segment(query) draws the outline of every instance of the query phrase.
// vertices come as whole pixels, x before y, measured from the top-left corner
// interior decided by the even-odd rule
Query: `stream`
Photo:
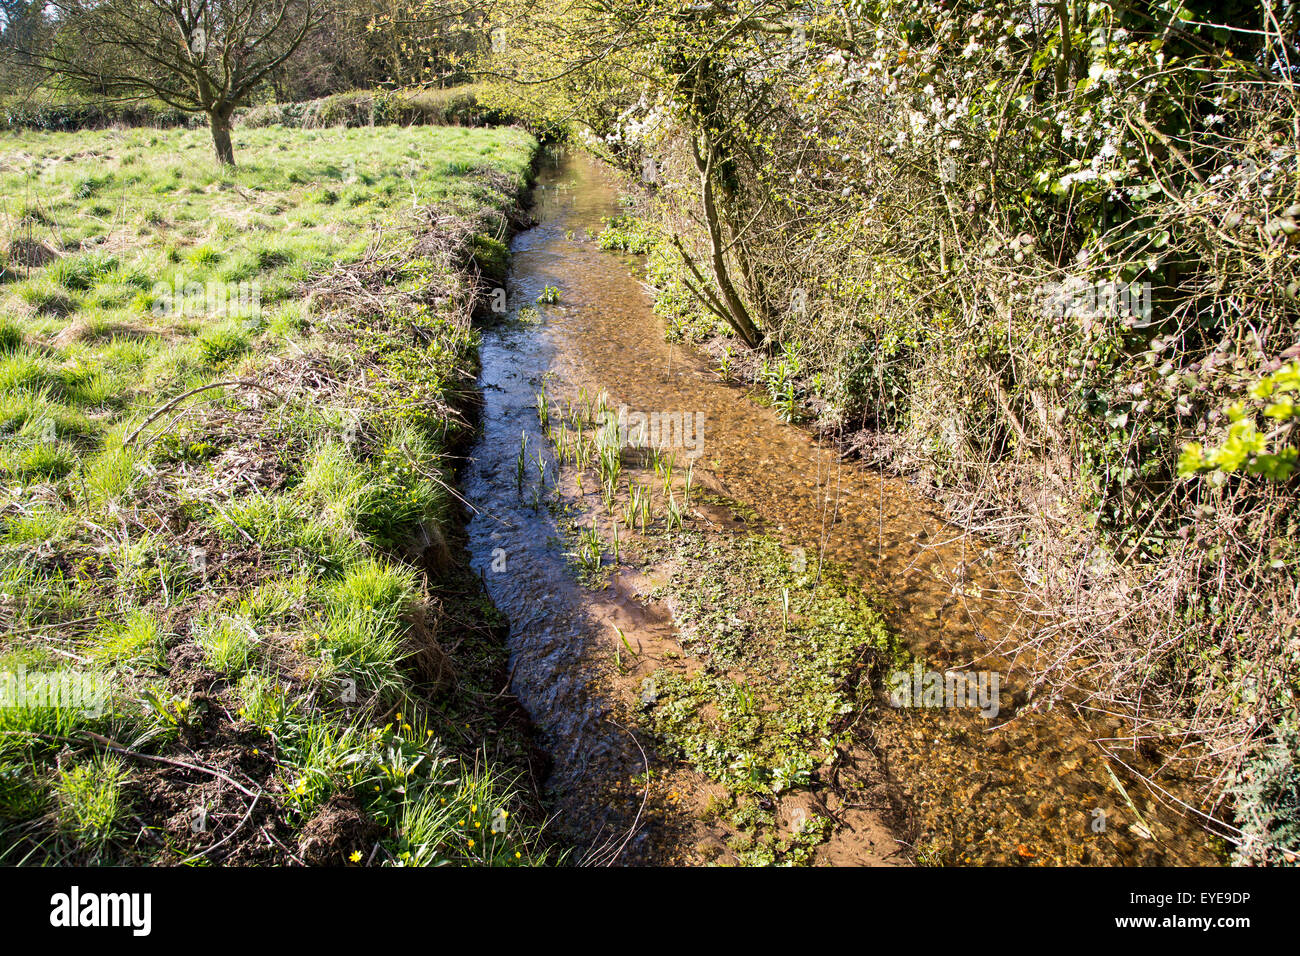
[[[510,626],[511,689],[530,715],[551,761],[545,791],[556,829],[591,863],[695,863],[727,859],[727,833],[698,810],[717,793],[717,785],[659,753],[637,721],[635,689],[644,669],[677,654],[671,608],[651,597],[655,582],[632,572],[615,574],[606,587],[591,589],[578,582],[555,509],[539,508],[520,492],[516,466],[523,432],[531,454],[552,452],[539,426],[536,395],[543,390],[566,396],[607,392],[614,407],[694,413],[702,424],[702,454],[693,467],[700,487],[744,505],[765,531],[849,570],[879,605],[890,628],[927,667],[999,673],[1003,707],[992,719],[974,708],[877,707],[871,711],[843,765],[875,798],[835,803],[830,810],[840,825],[817,853],[816,862],[839,864],[1216,864],[1220,853],[1195,816],[1193,788],[1171,775],[1158,749],[1125,741],[1123,716],[1032,706],[1022,663],[992,649],[1015,647],[1026,625],[1006,593],[1014,580],[1008,559],[947,523],[934,506],[904,481],[862,468],[729,385],[690,347],[668,343],[632,258],[600,250],[595,238],[607,218],[622,211],[615,179],[594,160],[575,150],[541,171],[535,194],[535,226],[515,237],[508,295],[511,312],[532,305],[539,317],[485,329],[481,351],[482,429],[462,478],[474,513],[469,528],[472,562]],[[629,674],[611,665],[613,633],[632,636],[641,662]],[[551,456],[550,473],[569,497],[576,495]],[[560,291],[555,305],[533,305],[549,285]],[[656,787],[647,787],[644,770],[654,766]]]

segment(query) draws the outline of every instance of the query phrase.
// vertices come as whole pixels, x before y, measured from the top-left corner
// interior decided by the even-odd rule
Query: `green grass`
[[[59,806],[59,827],[83,846],[99,850],[124,832],[124,816],[127,809],[122,787],[127,777],[127,770],[119,758],[106,756],[97,756],[91,760],[74,764],[60,771],[55,789]]]
[[[127,613],[122,619],[104,622],[101,632],[96,635],[94,651],[98,658],[107,662],[121,664],[142,664],[162,667],[166,636],[163,622],[154,614],[138,608]]]
[[[429,788],[404,804],[397,831],[399,840],[398,866],[427,866],[451,863],[504,866],[537,865],[545,861],[545,854],[529,841],[521,841],[510,833],[510,808],[518,798],[514,780],[501,777],[489,768],[462,774],[453,785]]]
[[[205,662],[214,670],[227,675],[238,676],[246,670],[253,656],[256,634],[248,620],[238,617],[223,617],[205,622],[201,627],[196,642],[203,653]]]
[[[402,683],[399,667],[404,655],[402,639],[407,629],[402,619],[416,597],[416,583],[410,571],[368,559],[354,565],[326,589],[319,630],[313,633],[313,650],[326,661],[329,674],[343,672],[355,676],[367,691],[382,696],[389,694]]]
[[[7,700],[0,710],[0,733],[9,738],[3,743],[7,751],[16,741],[28,737],[32,751],[56,749],[62,740],[83,731],[102,731],[113,722],[111,688],[107,687],[108,678],[86,668],[72,673],[58,667],[55,661],[26,660],[11,652],[0,660],[0,673],[9,675],[19,688],[17,700]],[[67,680],[77,679],[81,689],[66,690]]]
[[[426,206],[471,225],[459,241],[493,275],[508,261],[499,226],[525,184],[535,143],[524,131],[432,127],[306,130],[239,129],[236,170],[214,164],[206,132],[186,129],[0,133],[0,226],[53,251],[50,262],[32,269],[4,267],[0,312],[0,671],[83,671],[114,688],[103,714],[57,703],[0,707],[0,816],[25,825],[0,832],[0,861],[148,864],[185,857],[193,836],[186,828],[166,830],[165,849],[138,834],[140,763],[104,755],[94,733],[147,753],[239,763],[232,775],[256,782],[271,812],[302,826],[332,798],[357,800],[387,832],[377,863],[536,863],[535,830],[517,823],[472,846],[445,828],[440,807],[493,806],[523,818],[511,770],[483,761],[482,748],[500,738],[480,703],[500,681],[494,650],[475,637],[464,641],[456,669],[471,697],[433,696],[421,686],[413,628],[434,625],[442,599],[406,545],[451,523],[448,446],[467,432],[460,413],[478,336],[440,297],[462,279],[450,255],[421,253],[416,232]],[[392,304],[375,310],[371,298],[311,297],[308,289],[339,269],[361,270]],[[210,389],[145,420],[188,391],[228,379],[263,382],[275,395],[238,386]]]

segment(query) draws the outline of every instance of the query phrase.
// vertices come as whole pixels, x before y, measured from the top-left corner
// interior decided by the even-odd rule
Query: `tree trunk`
[[[757,349],[763,345],[764,336],[756,326],[733,284],[727,267],[719,213],[715,200],[712,178],[716,153],[713,146],[707,139],[703,153],[694,138],[692,142],[697,167],[700,173],[703,210],[710,241],[711,261],[715,278],[727,309],[730,325],[750,348]]]
[[[210,125],[217,157],[220,163],[231,166],[235,165],[231,132],[231,113],[223,110],[214,110],[209,113]]]

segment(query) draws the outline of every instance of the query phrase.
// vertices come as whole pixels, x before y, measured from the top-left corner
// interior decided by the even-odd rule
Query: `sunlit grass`
[[[404,544],[418,528],[448,520],[445,395],[475,344],[473,332],[430,311],[419,322],[436,333],[414,353],[390,358],[412,374],[383,387],[359,444],[344,437],[354,411],[303,398],[280,381],[284,402],[222,386],[165,409],[186,391],[231,379],[260,381],[304,354],[346,370],[356,355],[334,342],[305,285],[378,249],[405,251],[418,210],[433,205],[493,222],[523,184],[534,143],[523,131],[392,127],[361,130],[239,130],[236,170],[218,168],[203,130],[122,130],[0,134],[0,247],[19,236],[39,247],[41,264],[0,263],[0,664],[50,670],[75,664],[107,681],[115,696],[102,715],[61,704],[0,709],[0,814],[33,822],[30,841],[0,845],[0,861],[116,862],[150,860],[156,844],[134,840],[133,761],[101,756],[97,733],[148,754],[229,716],[256,738],[251,749],[271,761],[267,798],[301,824],[335,794],[357,794],[394,835],[407,804],[436,784],[431,770],[458,762],[420,724],[399,741],[379,717],[395,705],[409,716],[447,703],[416,700],[408,667],[413,617],[429,596],[429,582],[402,561]],[[407,291],[450,278],[447,264],[402,254],[392,285]],[[479,780],[469,768],[451,769],[446,779]],[[418,809],[407,815],[410,834],[420,832]],[[485,861],[461,848],[461,862]],[[417,387],[434,402],[412,402]],[[484,168],[506,174],[487,183]]]
[[[127,778],[126,768],[119,758],[108,756],[98,756],[87,762],[74,764],[60,771],[56,792],[60,811],[60,827],[84,846],[98,849],[122,834],[122,819],[127,808],[122,786]]]

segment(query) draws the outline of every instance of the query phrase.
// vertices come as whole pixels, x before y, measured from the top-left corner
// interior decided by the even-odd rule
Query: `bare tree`
[[[327,0],[51,0],[54,36],[44,49],[28,51],[30,59],[62,86],[104,97],[123,100],[151,96],[179,110],[207,115],[219,161],[234,165],[230,120],[235,110],[286,61],[327,14]]]

